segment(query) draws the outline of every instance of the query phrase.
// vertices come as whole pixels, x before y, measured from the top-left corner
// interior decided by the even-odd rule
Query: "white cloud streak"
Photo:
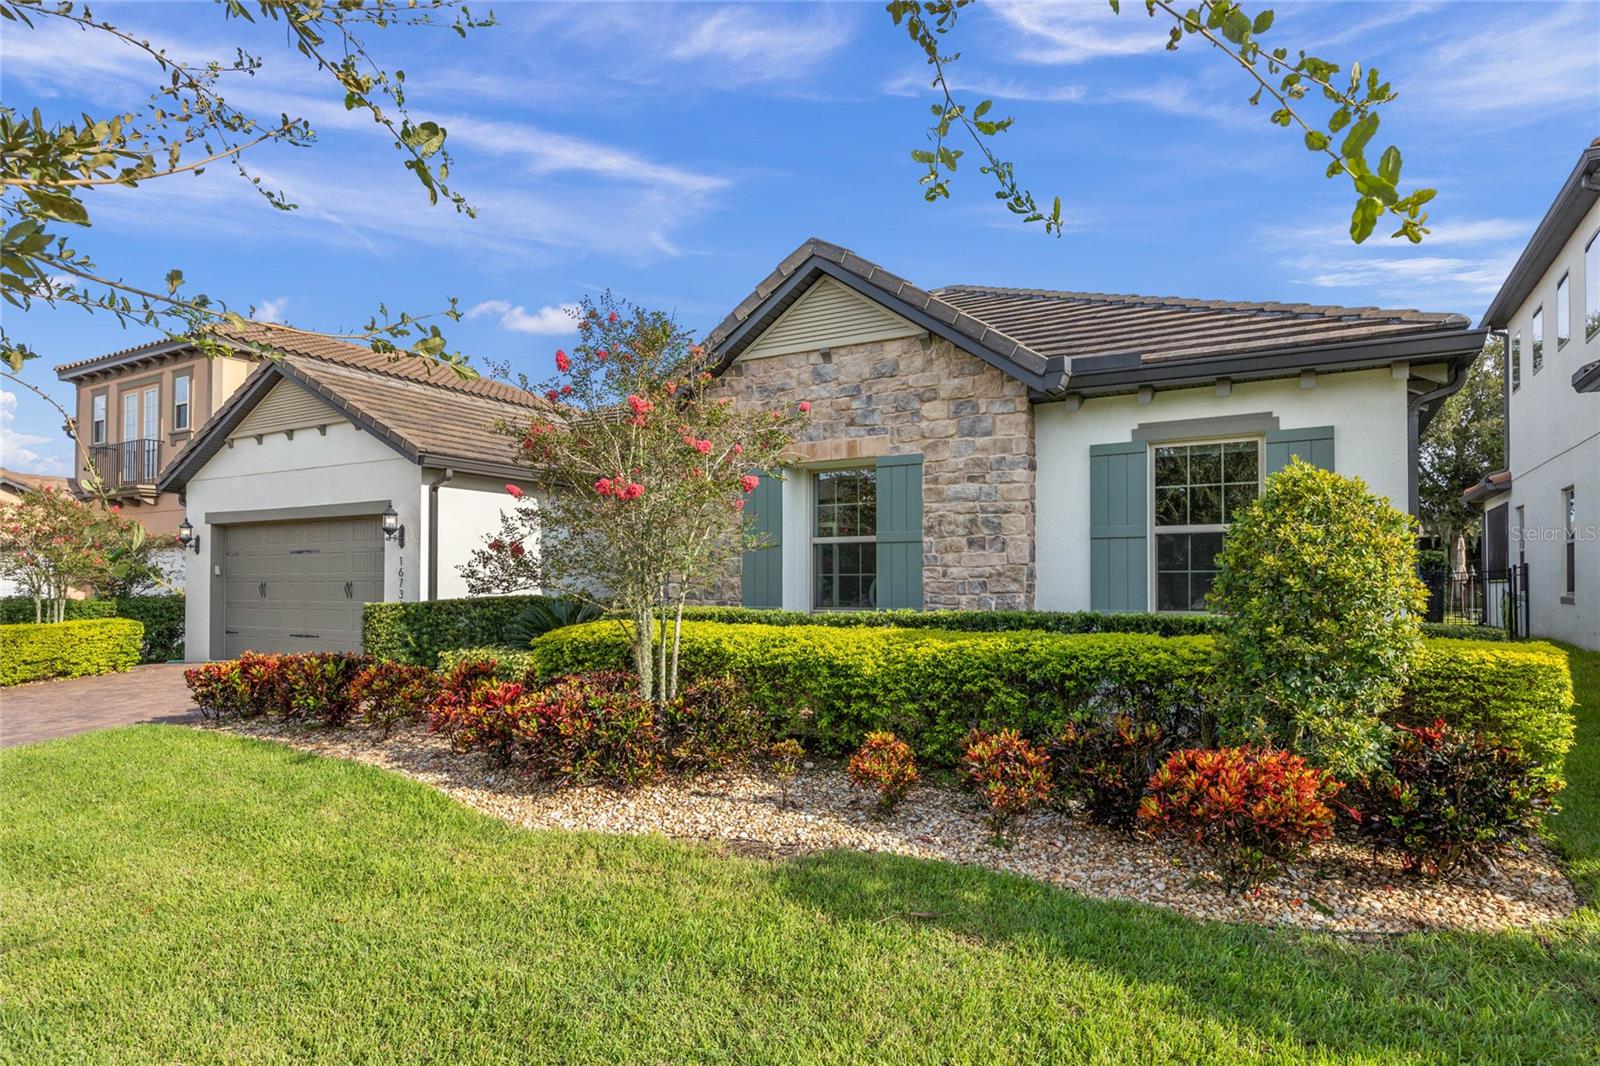
[[[1015,57],[1024,62],[1039,64],[1076,64],[1099,58],[1132,56],[1159,52],[1165,47],[1166,37],[1164,25],[1147,17],[1138,3],[1125,4],[1122,14],[1113,13],[1106,3],[1061,3],[1004,2],[991,5],[990,10],[1025,37]]]
[[[60,457],[46,455],[36,450],[31,446],[52,443],[54,438],[17,431],[14,427],[19,398],[14,391],[0,389],[0,465],[19,472],[53,475],[67,475],[71,473],[71,466]]]
[[[577,304],[565,303],[558,306],[545,305],[535,312],[529,313],[523,305],[511,305],[509,301],[496,299],[480,302],[465,313],[468,320],[490,315],[497,317],[501,328],[507,331],[538,335],[563,335],[575,332],[577,320],[575,316],[579,309]]]

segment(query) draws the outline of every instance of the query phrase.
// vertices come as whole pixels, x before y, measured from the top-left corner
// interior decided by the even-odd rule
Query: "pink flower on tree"
[[[558,349],[555,354],[555,360],[558,371],[564,373],[569,371],[572,365],[570,357],[562,350]]]
[[[608,314],[608,321],[610,324],[614,324],[618,322],[619,318],[618,314],[614,310]]]
[[[741,478],[741,487],[743,492],[748,493],[753,492],[760,485],[759,477],[747,474]]]
[[[553,403],[557,401],[559,394],[556,389],[551,389],[546,391],[545,398],[549,401]]]
[[[636,414],[643,414],[653,409],[653,404],[649,401],[635,394],[630,394],[627,399],[628,404]]]
[[[733,509],[736,511],[742,511],[745,507],[746,501],[742,498],[738,498],[733,501]]]
[[[515,499],[519,499],[524,496],[524,492],[514,484],[508,483],[505,487],[508,494]]]
[[[603,362],[607,359],[607,351],[604,349],[596,349],[595,354],[598,361]]]
[[[641,484],[630,481],[621,490],[618,494],[621,499],[628,500],[636,499],[644,494],[646,488]]]
[[[509,550],[512,557],[521,558],[525,555],[525,546],[520,542],[512,543]]]
[[[807,401],[802,401],[798,404],[798,408],[801,413],[809,413],[811,409],[811,404]]]
[[[612,495],[613,483],[612,479],[606,478],[602,478],[595,482],[594,488],[597,493],[602,496]]]
[[[732,446],[732,454],[736,456],[743,454],[744,449],[743,445],[737,443]]]

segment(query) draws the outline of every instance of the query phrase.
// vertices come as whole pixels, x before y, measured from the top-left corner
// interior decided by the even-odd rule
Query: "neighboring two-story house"
[[[1532,633],[1600,649],[1600,142],[1599,138],[1584,151],[1484,316],[1482,326],[1503,333],[1506,353],[1507,466],[1468,491],[1467,499],[1481,505],[1485,514],[1485,570],[1527,566],[1527,628]]]
[[[79,446],[74,480],[81,486],[93,473],[126,515],[138,520],[153,536],[174,538],[185,513],[175,494],[157,491],[160,474],[198,430],[250,374],[258,360],[253,356],[209,357],[187,341],[162,340],[55,367],[58,379],[76,386],[75,422]]]

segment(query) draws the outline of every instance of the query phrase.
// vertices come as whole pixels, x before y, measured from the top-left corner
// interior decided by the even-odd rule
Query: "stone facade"
[[[941,339],[925,335],[735,362],[713,386],[713,394],[732,395],[736,402],[770,407],[810,401],[811,425],[794,449],[797,465],[918,453],[923,455],[923,596],[926,609],[1027,609],[1033,605],[1035,578],[1034,539],[1035,464],[1032,413],[1025,385]]]

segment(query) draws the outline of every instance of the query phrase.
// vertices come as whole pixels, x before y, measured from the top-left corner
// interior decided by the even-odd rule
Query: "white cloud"
[[[1087,96],[1087,87],[1077,84],[1066,84],[1054,86],[1034,86],[1008,79],[991,79],[981,78],[966,80],[952,73],[949,77],[952,92],[972,95],[978,97],[1034,102],[1079,102]],[[927,76],[907,74],[883,83],[882,90],[885,94],[900,97],[921,97],[933,92]]]
[[[770,12],[751,7],[719,8],[684,32],[680,31],[667,53],[671,58],[682,61],[720,61],[736,64],[734,71],[748,80],[772,80],[794,76],[845,45],[852,35],[851,25],[825,8],[800,21],[775,18]]]
[[[71,473],[70,465],[60,457],[44,455],[33,449],[33,445],[53,443],[53,438],[20,432],[13,428],[18,406],[18,395],[14,392],[0,388],[0,465],[19,472],[55,475],[66,475]]]
[[[1372,292],[1385,301],[1413,300],[1431,310],[1449,310],[1467,299],[1491,296],[1498,290],[1514,262],[1515,255],[1509,254],[1492,258],[1427,256],[1396,258],[1314,258],[1301,260],[1295,265],[1310,272],[1294,280],[1321,288],[1358,288]]]
[[[578,305],[570,303],[553,306],[546,305],[531,314],[521,305],[512,305],[506,300],[489,300],[478,303],[465,314],[469,320],[488,315],[498,316],[500,327],[509,331],[540,335],[560,335],[575,332]]]
[[[1491,19],[1476,17],[1451,20],[1450,25],[1470,27],[1472,32],[1433,43],[1419,72],[1407,78],[1407,95],[1417,104],[1454,113],[1494,114],[1497,121],[1533,121],[1547,117],[1552,112],[1585,108],[1592,116],[1595,108],[1595,86],[1600,83],[1600,20],[1592,3],[1559,5],[1518,5],[1507,10],[1506,17]]]
[[[1515,243],[1519,248],[1530,236],[1536,223],[1530,220],[1496,218],[1452,220],[1448,218],[1429,220],[1430,233],[1420,248],[1424,250],[1446,246]],[[1338,246],[1349,241],[1348,224],[1342,221],[1315,225],[1266,227],[1261,231],[1264,239],[1289,246]],[[1385,247],[1375,243],[1374,248]]]
[[[1106,3],[1058,3],[1002,2],[989,7],[1010,26],[1024,34],[1028,41],[1016,54],[1017,59],[1036,64],[1073,64],[1099,58],[1137,55],[1161,51],[1167,40],[1165,24],[1149,18],[1138,2],[1124,3],[1122,14],[1114,13]]]
[[[288,299],[287,295],[274,299],[263,299],[253,312],[251,317],[256,321],[270,323],[282,323],[284,319],[284,312]]]

